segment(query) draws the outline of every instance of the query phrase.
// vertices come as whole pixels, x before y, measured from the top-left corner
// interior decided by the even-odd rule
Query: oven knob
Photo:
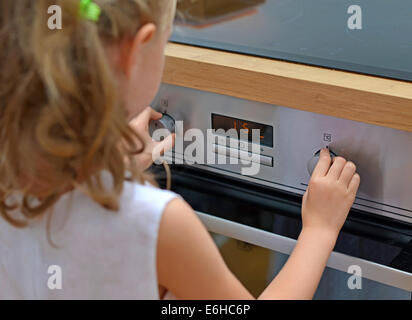
[[[161,119],[154,121],[153,120],[150,124],[150,132],[152,136],[154,132],[154,131],[158,129],[166,129],[171,133],[175,133],[175,121],[171,116],[167,114],[163,114],[163,116]]]
[[[321,150],[317,151],[308,163],[307,167],[309,175],[311,176],[319,160]],[[337,157],[336,153],[335,153],[330,149],[329,149],[332,160],[336,157]]]

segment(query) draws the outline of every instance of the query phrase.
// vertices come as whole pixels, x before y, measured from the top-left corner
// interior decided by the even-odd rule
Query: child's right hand
[[[325,233],[336,239],[346,219],[350,209],[354,201],[360,182],[360,176],[356,172],[356,167],[354,163],[348,162],[341,157],[334,158],[333,164],[328,149],[323,149],[320,155],[320,159],[311,177],[308,188],[303,198],[302,211],[303,230],[310,230],[315,232],[320,235]]]

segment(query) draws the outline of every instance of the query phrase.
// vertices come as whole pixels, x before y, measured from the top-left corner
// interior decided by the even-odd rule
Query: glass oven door
[[[209,230],[216,231],[212,235],[228,267],[254,296],[258,297],[285,264],[294,245],[294,240],[262,233],[258,229],[252,230],[243,225],[217,219],[209,215],[198,213],[200,217]],[[325,270],[315,295],[313,299],[330,299],[337,300],[341,299],[348,300],[352,299],[361,300],[411,300],[411,292],[397,287],[395,282],[391,285],[383,283],[378,280],[390,277],[392,272],[391,268],[376,265],[367,261],[360,262],[355,258],[348,256],[342,257],[335,252],[330,259],[328,266]],[[355,279],[355,275],[344,270],[349,266],[360,267],[360,270],[368,276],[376,272],[375,280],[367,279],[364,274],[359,278]],[[238,239],[248,240],[243,241]],[[400,276],[399,281],[402,281]]]

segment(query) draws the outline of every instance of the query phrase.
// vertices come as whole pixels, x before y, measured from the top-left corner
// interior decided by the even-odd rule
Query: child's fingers
[[[142,116],[145,123],[150,121],[153,120],[158,120],[162,118],[162,114],[156,111],[152,108],[149,106],[148,108],[147,106],[143,112]]]
[[[357,173],[355,173],[352,178],[349,184],[348,191],[349,189],[349,192],[356,194],[360,185],[360,175]]]
[[[162,118],[163,116],[163,114],[154,110],[153,108],[149,107],[148,108],[150,111],[150,120],[158,120]]]
[[[158,120],[162,118],[162,114],[156,111],[150,107],[146,107],[139,115],[131,121],[131,123],[135,128],[135,130],[140,130],[139,126],[145,126],[152,120]]]
[[[329,170],[328,175],[330,177],[334,179],[338,180],[345,166],[347,161],[344,158],[340,157],[335,157],[332,165]]]
[[[174,147],[175,142],[176,134],[170,134],[169,136],[164,139],[164,140],[159,143],[162,147],[165,153],[166,152],[170,150]]]
[[[329,150],[325,149],[322,149],[320,153],[320,158],[313,172],[312,176],[324,176],[328,173],[330,166],[331,162],[331,158]]]
[[[157,142],[155,143],[155,147],[153,148],[152,155],[153,160],[156,160],[157,158],[173,148],[175,143],[175,139],[176,135],[174,134],[170,134],[170,135],[163,140],[164,141]]]
[[[353,177],[356,172],[356,166],[353,162],[349,161],[345,164],[345,165],[342,171],[341,175],[339,179],[341,181],[348,187]]]

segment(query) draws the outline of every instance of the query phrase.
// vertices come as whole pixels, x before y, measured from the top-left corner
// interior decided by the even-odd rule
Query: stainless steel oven
[[[184,147],[166,155],[176,163],[172,165],[172,188],[189,202],[210,231],[221,236],[215,236],[221,246],[232,239],[240,241],[237,247],[266,248],[268,259],[265,275],[267,281],[273,277],[286,260],[293,248],[301,227],[300,216],[300,202],[310,177],[310,167],[316,160],[318,150],[327,145],[335,153],[346,157],[356,162],[362,181],[358,196],[329,261],[317,293],[316,298],[411,299],[412,281],[412,133],[271,105],[170,85],[163,85],[153,105],[166,116],[157,124],[177,131],[182,136],[191,129],[198,129],[205,133],[213,129],[227,129],[238,126],[255,127],[263,130],[260,148],[255,150],[248,139],[239,140],[212,133],[202,146],[217,157],[226,157],[227,164],[187,163],[185,153],[195,139],[191,138],[181,142]],[[236,157],[251,156],[254,150],[260,153],[260,157],[237,164],[230,164],[231,149],[237,149]],[[353,275],[349,272],[354,268],[361,270],[362,288],[353,288],[348,284]],[[256,175],[247,176],[242,174],[242,167],[251,166],[253,161],[259,161],[260,169]],[[263,259],[244,255],[245,261],[257,263]],[[251,268],[256,268],[256,276],[262,277],[262,269],[252,263]],[[183,126],[177,128],[178,121],[183,121]],[[231,266],[246,265],[244,261]]]

